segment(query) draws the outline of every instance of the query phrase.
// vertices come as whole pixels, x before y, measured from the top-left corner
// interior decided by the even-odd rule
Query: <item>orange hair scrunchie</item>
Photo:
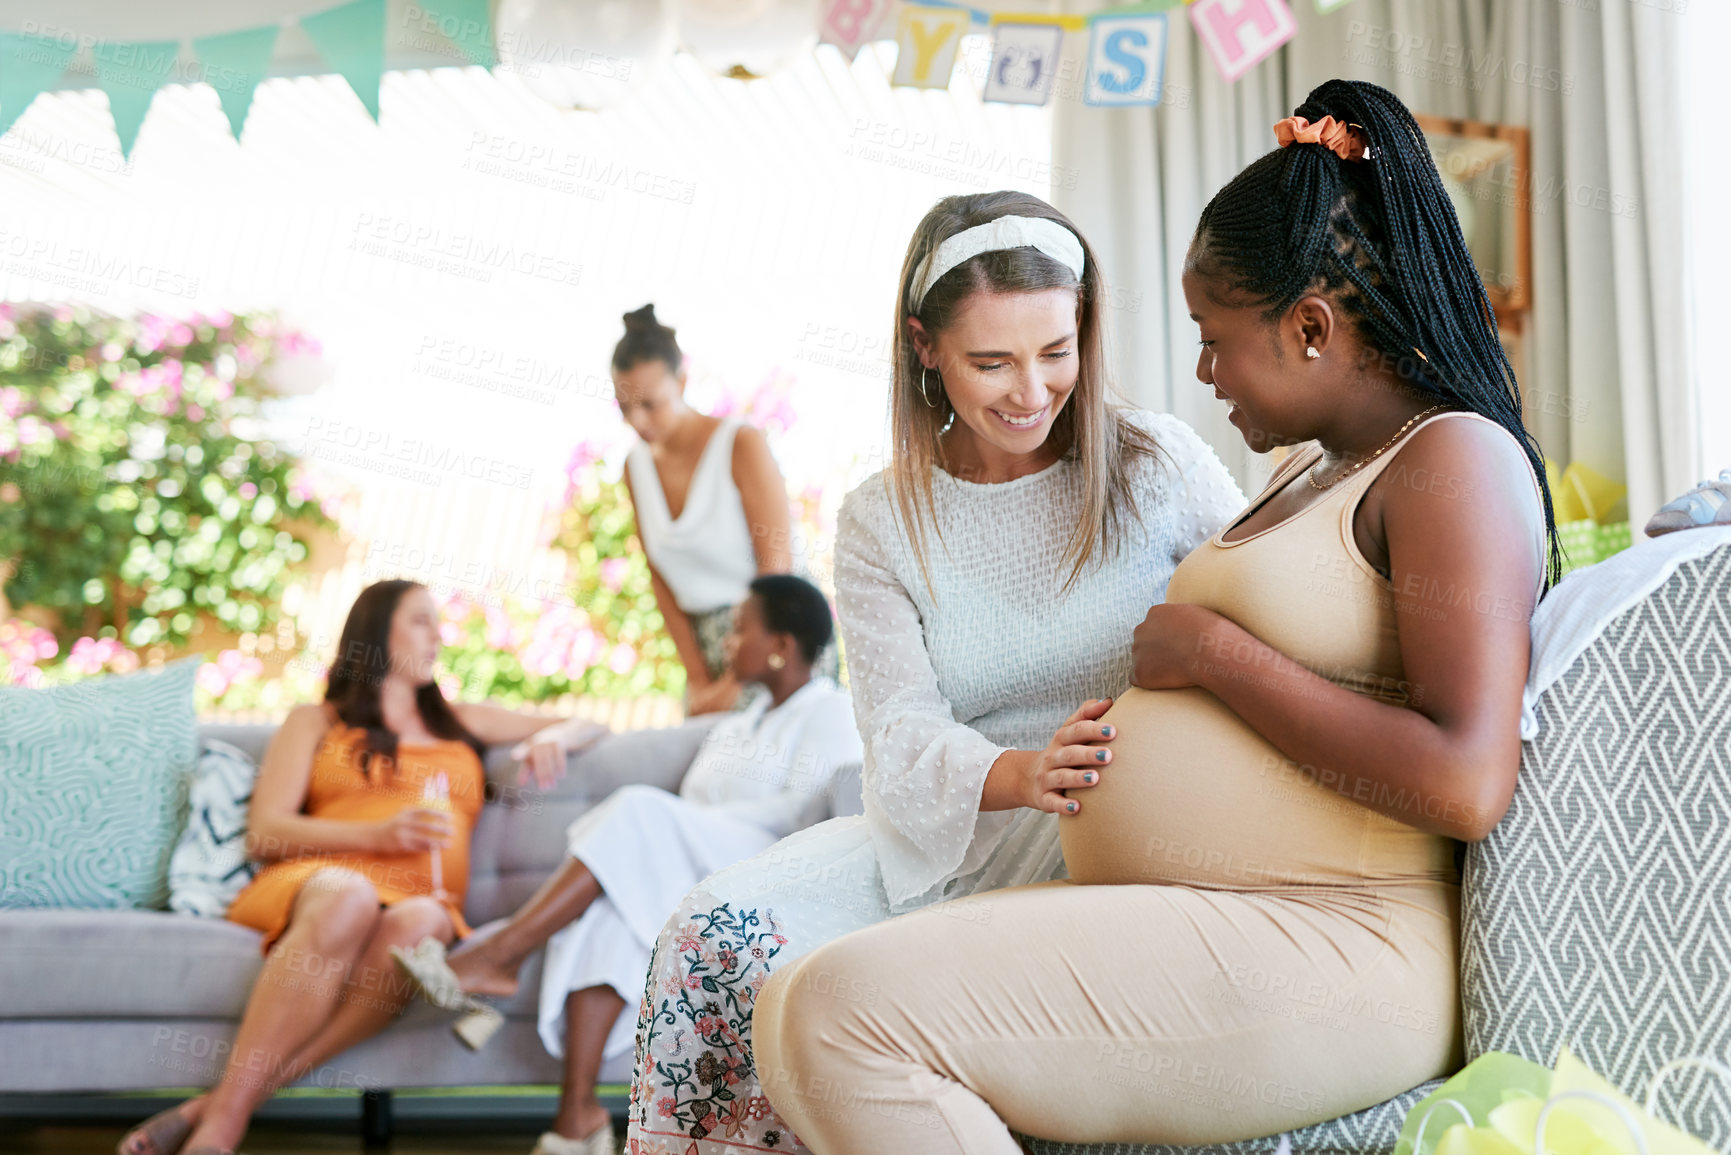
[[[1342,160],[1353,161],[1365,160],[1370,154],[1369,140],[1359,126],[1337,121],[1332,116],[1325,116],[1314,124],[1299,116],[1290,116],[1272,125],[1279,147],[1287,147],[1294,143],[1318,143],[1335,152]]]

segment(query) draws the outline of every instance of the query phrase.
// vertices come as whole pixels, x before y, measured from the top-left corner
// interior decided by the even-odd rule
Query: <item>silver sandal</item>
[[[390,947],[390,954],[421,997],[435,1007],[459,1015],[452,1028],[458,1039],[471,1050],[480,1051],[504,1023],[504,1016],[500,1011],[463,990],[457,976],[447,963],[445,945],[436,938],[429,935],[407,952],[399,947]]]

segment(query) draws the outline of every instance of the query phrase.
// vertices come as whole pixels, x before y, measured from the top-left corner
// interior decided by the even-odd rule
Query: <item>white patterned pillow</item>
[[[161,909],[167,897],[167,863],[182,823],[187,783],[197,752],[194,680],[201,658],[173,662],[161,670],[108,677],[47,689],[0,687],[0,908]]]
[[[246,855],[245,840],[248,809],[258,769],[249,755],[226,742],[204,738],[190,792],[186,824],[169,865],[170,908],[180,913],[213,918],[222,918],[236,895],[250,882],[258,867]]]

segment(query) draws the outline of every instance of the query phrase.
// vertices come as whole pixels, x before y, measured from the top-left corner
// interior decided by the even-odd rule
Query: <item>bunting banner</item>
[[[865,43],[877,39],[896,0],[831,0],[825,6],[820,22],[819,41],[834,45],[851,63]]]
[[[56,82],[72,59],[78,42],[65,43],[57,38],[0,32],[0,133],[4,133],[30,105],[38,94]]]
[[[890,84],[919,89],[948,89],[966,36],[989,34],[983,100],[1037,106],[1052,100],[1069,34],[1086,35],[1083,103],[1099,107],[1150,106],[1161,103],[1172,10],[1184,8],[1201,44],[1225,81],[1231,84],[1295,37],[1298,25],[1287,0],[1153,0],[1117,5],[1087,16],[994,11],[953,0],[820,0],[816,38],[854,62],[864,44],[889,38],[899,46]],[[122,153],[129,156],[156,91],[170,81],[194,75],[213,87],[235,140],[242,136],[257,87],[269,73],[281,23],[182,40],[109,41],[68,32],[53,37],[0,31],[0,135],[9,130],[40,93],[55,88],[85,46],[96,84],[106,95]],[[294,19],[331,70],[343,78],[376,123],[387,50],[387,0],[350,0]],[[466,63],[491,69],[499,65],[492,0],[412,0],[401,15],[418,40],[440,35]],[[1336,12],[1352,0],[1312,0],[1318,13]],[[187,72],[176,67],[194,59],[199,68]]]
[[[215,89],[234,138],[238,143],[258,84],[264,79],[280,30],[276,25],[196,39],[193,43],[194,53],[203,67],[203,79]]]
[[[384,69],[385,0],[353,0],[348,4],[301,18],[299,23],[326,62],[349,84],[376,123],[379,115],[379,92]]]
[[[108,97],[111,115],[123,157],[128,157],[155,92],[166,82],[178,62],[179,44],[175,40],[138,42],[99,41],[91,47],[98,85]]]
[[[1232,83],[1296,35],[1296,18],[1283,0],[1194,0],[1189,7],[1190,17],[1198,35],[1226,81]]]
[[[1161,101],[1166,53],[1167,17],[1163,12],[1142,14],[1100,17],[1091,24],[1087,79],[1084,95],[1085,103],[1098,106],[1156,105]]]
[[[899,47],[897,62],[891,80],[892,85],[919,88],[947,88],[962,38],[968,31],[973,18],[966,9],[925,5],[905,5],[898,14],[897,40]]]

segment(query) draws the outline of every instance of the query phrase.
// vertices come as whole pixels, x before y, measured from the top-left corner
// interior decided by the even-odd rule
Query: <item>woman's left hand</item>
[[[611,731],[606,725],[579,718],[572,718],[544,728],[516,746],[512,752],[512,757],[524,763],[519,778],[520,784],[527,784],[531,778],[539,789],[548,789],[564,775],[567,754],[587,748]]]
[[[1200,684],[1201,667],[1208,658],[1217,627],[1227,620],[1212,610],[1192,604],[1162,603],[1151,607],[1144,619],[1133,631],[1132,656],[1133,663],[1132,684],[1150,690],[1186,688]]]

